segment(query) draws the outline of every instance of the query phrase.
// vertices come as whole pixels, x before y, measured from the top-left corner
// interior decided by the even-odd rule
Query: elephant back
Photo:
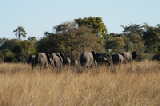
[[[87,66],[88,67],[94,65],[96,61],[96,53],[94,51],[90,52],[87,51],[83,53],[80,55],[80,62],[81,66]]]
[[[45,53],[39,53],[38,60],[38,62],[45,64],[46,64],[46,67],[48,65],[48,61],[47,57]]]
[[[124,58],[121,54],[117,53],[116,53],[112,55],[112,58],[113,64],[119,63],[123,63],[124,62]]]

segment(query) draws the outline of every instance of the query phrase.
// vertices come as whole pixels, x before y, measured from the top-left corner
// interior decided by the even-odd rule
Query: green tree
[[[143,39],[145,40],[145,44],[146,50],[145,52],[152,53],[156,53],[160,52],[159,50],[160,44],[160,25],[158,25],[155,27],[150,26],[146,24],[145,26],[145,30],[146,30],[143,35]]]
[[[124,46],[125,51],[127,52],[131,50],[131,43],[129,38],[127,38],[129,37],[124,34],[121,35],[121,36],[124,40],[125,45]]]
[[[30,41],[25,40],[23,41],[17,42],[14,46],[12,50],[12,52],[16,54],[16,57],[18,61],[25,62],[27,59],[29,55],[36,54],[36,50],[35,45],[34,43]]]
[[[132,24],[127,26],[121,25],[122,28],[123,26],[124,31],[122,32],[127,33],[136,33],[140,35],[141,36],[143,36],[144,30],[144,25],[134,24],[130,23]]]
[[[71,57],[75,57],[77,55],[81,55],[79,54],[85,51],[93,51],[91,50],[99,51],[99,53],[102,49],[102,47],[100,43],[96,43],[101,41],[101,38],[95,35],[97,34],[93,33],[92,34],[92,29],[91,29],[86,26],[82,26],[77,29],[69,29],[68,32],[63,34],[62,36],[61,34],[61,40],[62,42],[60,44],[61,49],[65,52],[67,52],[71,54]]]
[[[75,22],[79,25],[77,26],[82,26],[83,25],[88,26],[88,27],[93,29],[93,33],[96,33],[97,35],[105,38],[107,34],[107,30],[106,27],[103,22],[101,17],[87,17],[89,18],[85,17],[83,18],[85,19],[79,18],[80,19],[75,19]]]
[[[6,38],[0,38],[0,46],[4,44],[2,43],[6,42],[4,41],[8,39]]]
[[[0,47],[0,50],[7,49],[8,49],[12,50],[14,45],[19,41],[16,39],[12,39],[10,40],[6,38],[5,40]]]
[[[129,33],[128,35],[130,46],[131,44],[131,51],[135,51],[139,53],[143,53],[144,51],[144,42],[142,38],[139,34],[135,33]]]
[[[65,53],[65,56],[73,57],[73,58],[77,57],[81,53],[85,51],[93,51],[91,50],[99,51],[103,49],[102,46],[101,41],[102,41],[101,37],[99,37],[95,34],[97,33],[92,33],[93,31],[93,29],[83,25],[84,26],[81,26],[77,27],[77,24],[74,22],[68,22],[55,26],[56,33],[49,33],[47,32],[44,34],[48,35],[44,37],[38,41],[37,42],[37,50],[40,52],[46,52],[50,53],[57,52],[61,52]]]
[[[50,34],[47,35],[49,36],[43,37],[39,40],[36,42],[36,46],[37,52],[46,52],[47,53],[60,52],[60,47],[58,47],[59,45],[58,46],[59,43],[57,42],[60,42],[59,37],[58,35],[50,33]]]
[[[106,40],[106,44],[105,48],[108,49],[112,49],[112,52],[120,52],[124,51],[124,45],[125,47],[124,39],[121,37],[110,37]]]
[[[22,26],[18,26],[18,28],[14,30],[13,29],[13,33],[15,33],[16,37],[18,36],[20,42],[21,37],[24,37],[25,38],[27,33],[26,32]]]
[[[0,50],[0,58],[5,62],[17,62],[15,53],[11,53],[13,52],[9,49],[2,49],[4,50]]]
[[[28,41],[36,42],[36,37],[33,37],[29,36],[28,39]]]

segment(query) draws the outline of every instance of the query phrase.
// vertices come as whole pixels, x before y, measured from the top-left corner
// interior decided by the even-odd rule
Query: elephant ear
[[[56,53],[56,57],[57,56],[61,59],[60,53]]]
[[[96,59],[96,52],[94,51],[92,51],[92,54],[95,61]]]
[[[113,55],[112,53],[112,60],[116,54],[115,52]]]
[[[137,55],[135,51],[133,52],[132,53],[132,59],[134,60],[135,59]]]
[[[64,60],[64,54],[62,53],[60,53],[60,55]]]
[[[48,62],[50,62],[50,54],[49,53],[45,53],[47,57]]]

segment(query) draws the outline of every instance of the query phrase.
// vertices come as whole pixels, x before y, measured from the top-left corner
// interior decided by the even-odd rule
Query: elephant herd
[[[68,65],[68,66],[72,65],[76,66],[78,65],[78,61],[75,59],[72,60],[69,58],[64,57],[64,54],[62,53],[52,53],[50,56],[49,53],[39,53],[35,55],[33,55],[28,57],[28,63],[31,63],[32,64],[32,68],[36,66],[37,65],[44,67],[52,66],[55,67],[60,68],[64,65]]]
[[[131,53],[132,52],[128,52],[116,53],[112,54],[112,56],[106,53],[97,53],[94,51],[90,52],[88,51],[83,52],[85,53],[81,53],[79,60],[79,61],[75,59],[71,60],[70,58],[65,57],[63,53],[53,53],[50,55],[47,53],[39,53],[35,55],[29,56],[28,60],[29,61],[27,62],[32,64],[32,68],[38,65],[45,67],[51,66],[59,68],[63,67],[64,65],[73,66],[78,66],[79,64],[79,62],[82,67],[84,67],[99,66],[104,65],[111,66],[115,64],[120,64],[118,65],[124,64],[130,62],[131,66],[132,65],[132,61],[136,58],[137,55],[135,51]]]

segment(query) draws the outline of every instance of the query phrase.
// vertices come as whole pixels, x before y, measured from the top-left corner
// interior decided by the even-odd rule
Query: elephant
[[[78,61],[76,59],[72,59],[71,62],[71,66],[78,66]]]
[[[81,66],[85,67],[96,66],[96,52],[94,51],[90,52],[86,51],[80,55],[80,62]]]
[[[63,58],[63,65],[68,65],[69,67],[71,63],[71,59],[69,58]]]
[[[135,60],[137,55],[135,51],[131,52],[133,53],[129,52],[123,52],[120,54],[124,57],[125,63],[130,62],[131,66],[132,64],[132,60],[133,62],[134,58]]]
[[[63,65],[63,61],[64,63],[63,59],[64,61],[64,54],[62,53],[56,53],[56,54],[60,59],[60,65],[62,68]]]
[[[56,68],[61,68],[63,64],[64,54],[62,53],[52,53],[51,57],[50,58],[50,62],[52,63],[49,63],[53,66],[58,67]]]
[[[33,54],[32,59],[32,70],[34,66],[39,65],[44,67],[48,67],[48,59],[46,55],[46,53],[38,53],[38,54],[34,56]]]
[[[118,64],[119,66],[119,70],[121,66],[124,62],[125,64],[125,59],[122,55],[118,53],[114,53],[113,55],[112,53],[112,59],[113,65]],[[111,68],[113,69],[112,72],[116,72],[116,67]]]
[[[125,58],[120,54],[118,53],[116,53],[112,55],[112,58],[113,64],[123,64],[125,62]]]
[[[56,53],[52,53],[51,57],[50,58],[51,65],[57,67],[58,68],[62,67],[62,61],[61,63],[62,59],[62,58],[58,56],[57,55]]]
[[[108,63],[108,59],[105,57],[101,57],[97,58],[97,64],[100,65],[106,65]]]
[[[97,60],[96,58],[96,60],[98,65],[99,65],[107,64],[107,62],[109,67],[112,63],[112,59],[110,55],[106,53],[96,53]]]
[[[132,65],[132,61],[136,58],[137,55],[135,51],[134,52],[130,53],[132,52],[123,52],[119,54],[120,53],[116,53],[112,55],[112,58],[113,64],[119,63],[119,65],[123,64],[124,62],[124,64],[130,62],[131,66]]]

